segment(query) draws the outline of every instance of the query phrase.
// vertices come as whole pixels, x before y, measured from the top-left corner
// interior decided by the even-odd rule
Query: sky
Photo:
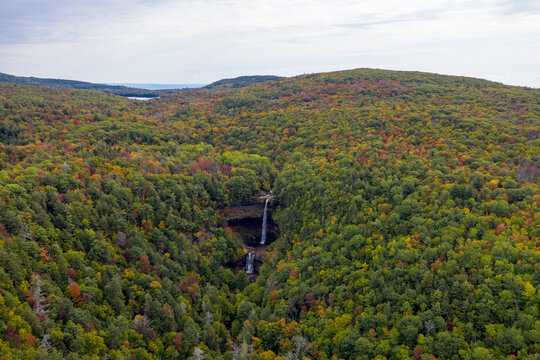
[[[21,76],[52,77],[106,83],[209,83],[220,79],[244,75],[276,75],[287,76],[365,67],[382,69],[422,71],[489,79],[507,84],[540,88],[540,0],[356,0],[26,0],[0,0],[0,72]]]

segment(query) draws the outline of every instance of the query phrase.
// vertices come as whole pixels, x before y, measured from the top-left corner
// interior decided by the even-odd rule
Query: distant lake
[[[145,97],[131,96],[127,96],[128,99],[140,100],[145,101],[156,98],[158,97]]]

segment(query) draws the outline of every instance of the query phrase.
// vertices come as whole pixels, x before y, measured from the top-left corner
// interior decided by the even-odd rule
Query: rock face
[[[265,201],[245,201],[227,205],[229,206],[221,206],[216,209],[223,217],[225,217],[228,223],[235,220],[239,220],[247,218],[258,218],[262,219],[263,214],[265,205]],[[275,201],[273,201],[268,204],[268,208],[270,211],[277,208],[279,204]]]
[[[263,217],[265,210],[265,202],[251,201],[247,201],[228,205],[217,209],[218,211],[226,221],[225,226],[230,227],[232,231],[240,234],[244,240],[244,244],[252,246],[258,246],[261,239],[261,231],[263,223]],[[268,202],[267,211],[267,237],[265,243],[267,245],[274,241],[279,235],[279,228],[272,218],[273,213],[278,205],[276,201]]]

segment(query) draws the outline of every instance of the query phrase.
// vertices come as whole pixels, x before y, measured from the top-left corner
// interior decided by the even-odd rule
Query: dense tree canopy
[[[540,90],[504,86],[483,80],[420,73],[361,70],[300,76],[238,88],[185,90],[143,103],[92,91],[51,89],[0,83],[0,359],[177,359],[536,359],[540,353],[540,273],[539,158]],[[227,226],[219,207],[252,199],[271,188],[279,205],[273,216],[282,234],[269,248],[263,266],[253,284],[237,265],[247,253],[241,237]]]

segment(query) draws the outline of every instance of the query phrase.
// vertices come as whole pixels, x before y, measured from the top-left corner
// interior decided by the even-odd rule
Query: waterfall
[[[267,208],[268,202],[270,197],[268,197],[265,202],[265,205],[263,215],[262,230],[261,235],[261,239],[260,244],[263,245],[265,244],[267,235]]]
[[[248,274],[252,274],[254,271],[254,261],[255,253],[252,251],[251,251],[247,254],[246,259],[246,273]]]

